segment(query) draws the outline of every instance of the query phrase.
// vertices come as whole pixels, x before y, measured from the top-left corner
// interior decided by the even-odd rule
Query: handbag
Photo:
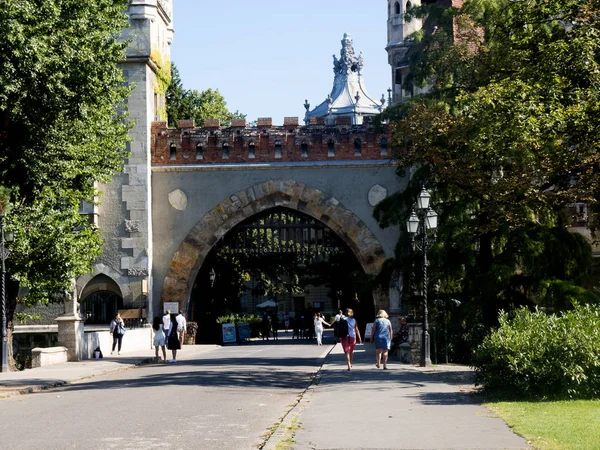
[[[122,335],[124,335],[126,332],[126,330],[122,322],[119,322],[117,325],[117,334]]]

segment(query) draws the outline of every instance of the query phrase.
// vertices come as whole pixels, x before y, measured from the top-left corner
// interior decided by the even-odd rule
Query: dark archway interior
[[[327,316],[334,314],[338,307],[354,309],[359,322],[371,321],[374,311],[371,283],[351,249],[326,225],[310,216],[288,208],[276,207],[255,215],[238,225],[229,232],[214,246],[197,275],[191,295],[188,318],[199,325],[197,343],[219,342],[221,334],[218,318],[232,314],[259,315],[268,314],[281,320],[285,314],[299,321],[299,316],[311,317],[313,311],[321,311]],[[211,270],[215,275],[211,282]]]
[[[101,274],[93,278],[85,287],[81,296],[80,307],[80,311],[83,317],[86,318],[86,324],[108,324],[117,312],[124,307],[123,300],[119,286],[110,277]]]

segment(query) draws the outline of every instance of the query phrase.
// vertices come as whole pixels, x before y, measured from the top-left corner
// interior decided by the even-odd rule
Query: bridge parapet
[[[255,127],[248,127],[243,119],[235,120],[230,127],[222,128],[218,120],[207,120],[204,127],[195,127],[192,120],[180,121],[178,128],[168,128],[167,122],[153,122],[152,127],[152,165],[161,165],[248,163],[322,161],[354,161],[391,160],[390,144],[391,138],[388,126],[376,130],[372,124],[354,125],[340,117],[336,125],[328,126],[316,122],[307,126],[300,126],[298,118],[290,117],[284,119],[284,126],[272,126],[272,118],[260,118]]]

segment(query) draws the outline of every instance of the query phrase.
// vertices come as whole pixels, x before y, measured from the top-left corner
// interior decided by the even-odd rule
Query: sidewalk
[[[387,370],[375,368],[375,348],[372,344],[358,345],[355,351],[353,370],[347,371],[343,352],[339,343],[332,350],[317,377],[266,443],[264,450],[272,450],[284,444],[291,450],[331,449],[529,449],[526,441],[513,433],[503,421],[479,404],[478,399],[473,396],[473,372],[467,367],[441,365],[428,368],[400,364],[391,360]]]
[[[105,355],[104,358],[64,363],[38,368],[15,372],[0,373],[0,399],[13,396],[35,392],[72,383],[77,381],[131,368],[143,364],[153,362],[154,349],[149,349],[144,351],[128,353],[119,356],[113,355]],[[211,350],[218,347],[211,345],[185,345],[183,351],[187,353],[196,353]]]

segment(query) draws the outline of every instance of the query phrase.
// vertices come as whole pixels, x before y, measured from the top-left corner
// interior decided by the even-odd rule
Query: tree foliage
[[[404,223],[422,183],[432,188],[440,222],[436,245],[431,249],[433,280],[439,280],[440,293],[461,297],[488,326],[495,323],[498,309],[550,300],[553,306],[570,304],[574,296],[585,301],[597,298],[585,288],[592,288],[590,246],[582,237],[568,233],[569,217],[564,213],[569,204],[580,201],[596,204],[599,185],[600,92],[600,2],[581,0],[470,0],[459,10],[424,6],[411,11],[415,15],[431,14],[424,31],[418,35],[411,62],[412,78],[406,83],[431,84],[430,93],[387,113],[400,118],[394,125],[401,175],[410,167],[414,171],[408,191],[384,201],[375,213],[382,224]],[[405,238],[398,248],[398,262],[405,268],[420,264]],[[420,280],[407,276],[409,293]],[[432,27],[430,21],[437,20],[437,27]]]
[[[31,303],[61,299],[65,289],[71,289],[71,279],[90,271],[92,262],[100,255],[101,240],[98,233],[78,211],[81,199],[91,201],[96,193],[94,183],[108,181],[113,173],[121,169],[124,158],[129,127],[124,106],[130,90],[118,65],[123,60],[126,43],[119,40],[123,29],[128,25],[127,0],[98,0],[90,3],[73,0],[22,1],[0,0],[0,175],[3,185],[9,188],[12,208],[7,218],[7,228],[15,231],[16,238],[7,261],[8,276],[16,283],[10,284],[8,318],[12,320],[18,284],[30,288],[25,301]]]
[[[196,125],[202,127],[206,119],[219,119],[222,126],[230,126],[232,119],[242,119],[247,116],[236,111],[232,113],[227,109],[226,102],[219,90],[210,88],[201,92],[197,90],[188,90],[184,89],[179,72],[175,64],[171,64],[171,82],[166,95],[168,120],[171,127],[176,127],[180,120],[194,120]]]

